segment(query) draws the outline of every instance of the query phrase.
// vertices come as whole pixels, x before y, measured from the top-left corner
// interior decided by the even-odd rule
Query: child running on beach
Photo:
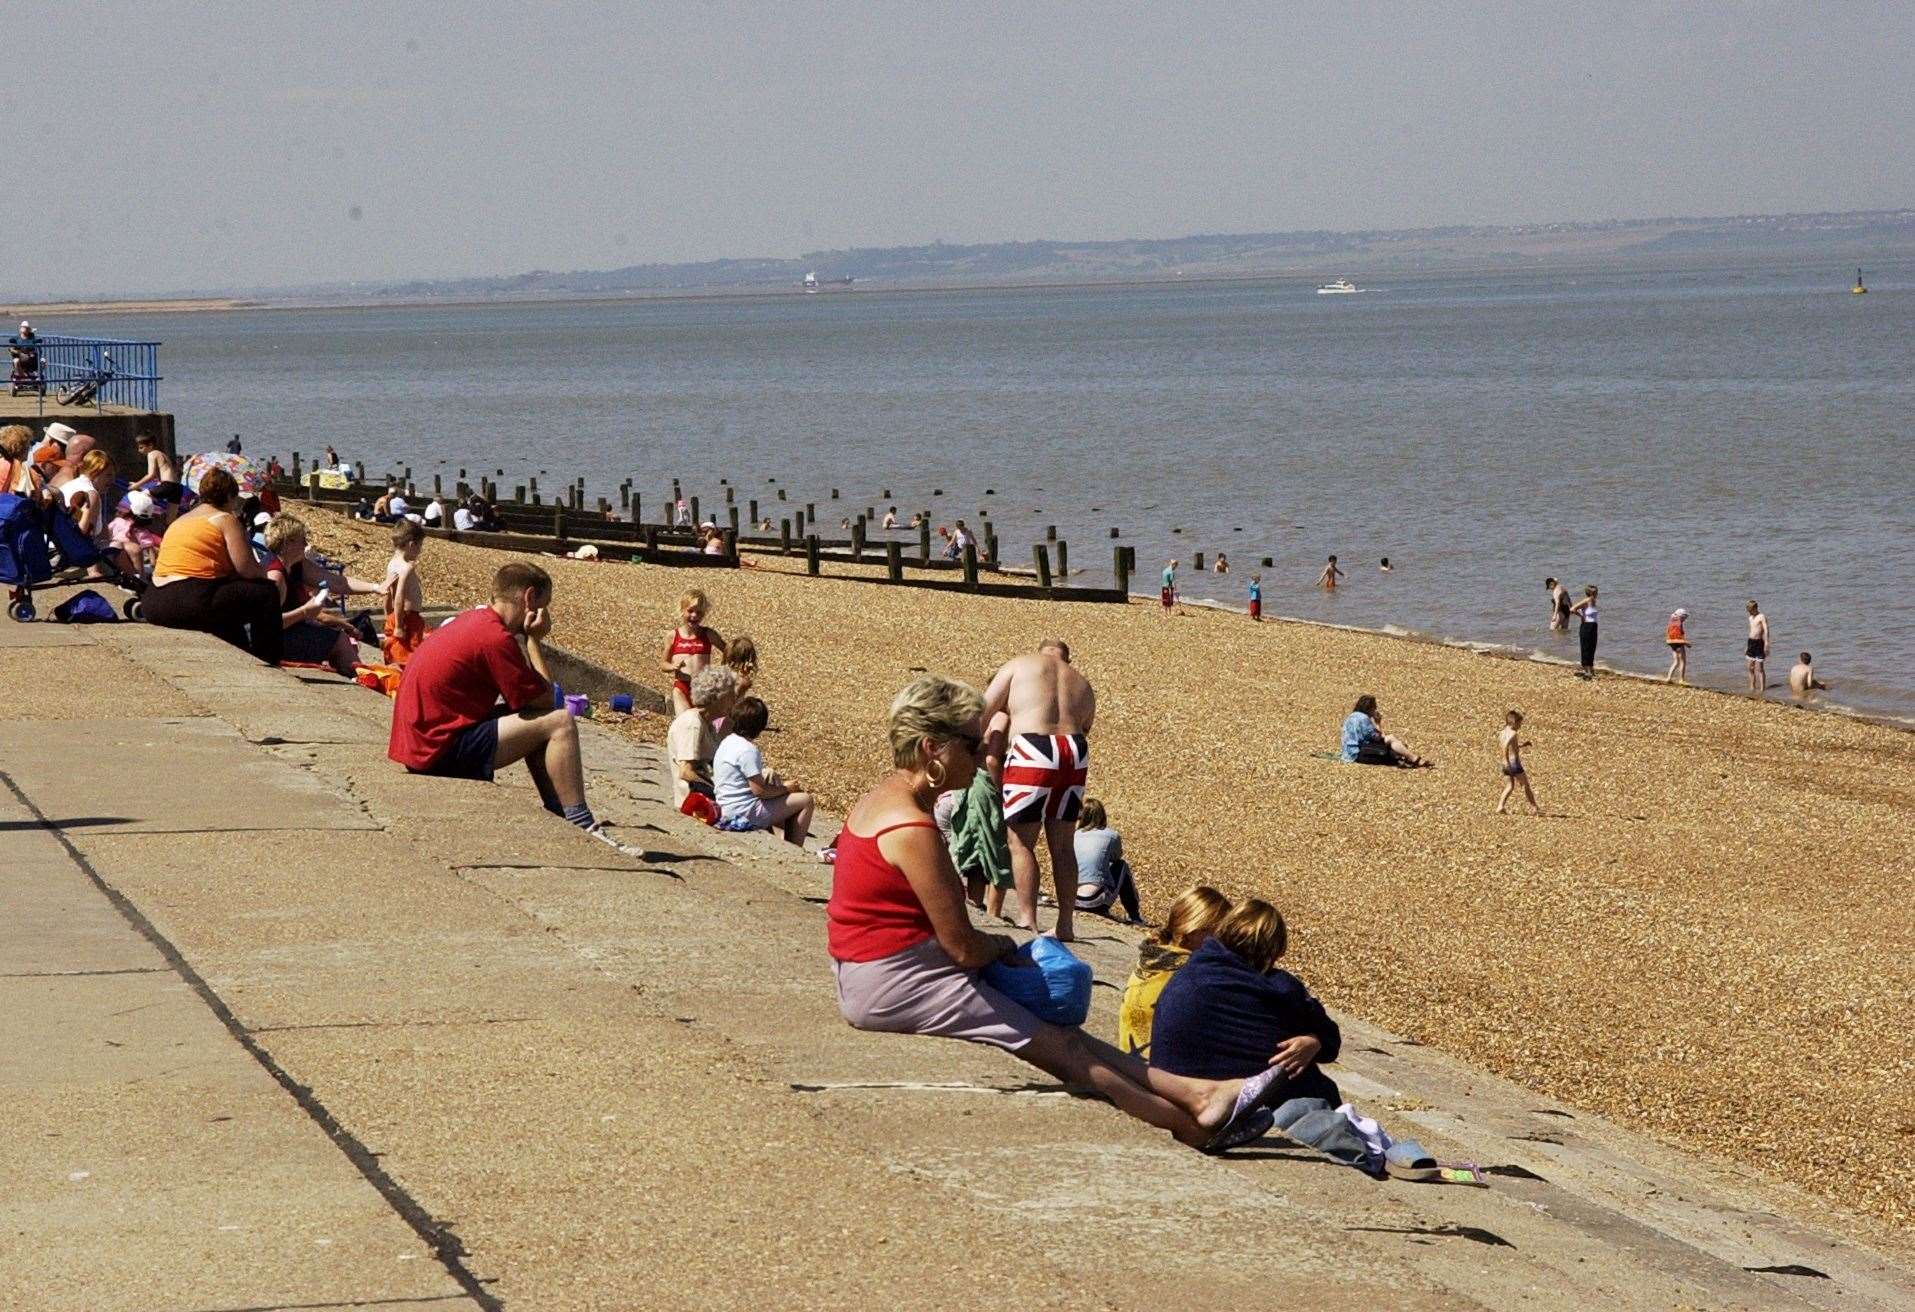
[[[1333,554],[1328,556],[1326,565],[1315,585],[1328,591],[1334,591],[1339,580],[1345,576],[1344,572],[1339,568],[1337,556]]]
[[[1532,812],[1537,815],[1543,814],[1535,796],[1521,756],[1521,748],[1532,745],[1526,740],[1521,740],[1519,736],[1524,717],[1520,710],[1512,709],[1506,713],[1506,724],[1499,734],[1501,770],[1504,777],[1504,787],[1496,809],[1497,814],[1507,814],[1507,805],[1519,781]]]
[[[1254,622],[1261,622],[1261,615],[1262,599],[1260,574],[1253,574],[1249,584],[1249,618]]]
[[[1670,616],[1667,627],[1666,640],[1672,654],[1672,661],[1665,682],[1687,684],[1686,669],[1690,643],[1686,635],[1686,622],[1689,612],[1684,608],[1678,608]]]
[[[423,547],[424,533],[420,525],[409,519],[401,519],[393,526],[392,539],[394,550],[383,584],[385,603],[384,627],[380,645],[386,665],[403,668],[427,635],[423,615],[423,587],[416,565]]]
[[[723,660],[727,651],[725,642],[716,631],[704,625],[703,620],[710,611],[710,601],[701,589],[691,588],[679,597],[680,622],[672,630],[661,666],[663,671],[673,676],[672,700],[675,716],[692,707],[690,678],[711,665],[714,655]]]

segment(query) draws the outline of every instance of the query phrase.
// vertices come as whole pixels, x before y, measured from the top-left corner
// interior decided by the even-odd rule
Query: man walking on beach
[[[1071,665],[1069,646],[1061,639],[1047,638],[1035,653],[1014,657],[999,670],[986,690],[983,720],[988,724],[999,711],[1009,712],[1009,746],[1003,770],[1002,794],[1017,901],[1017,923],[1023,928],[1036,929],[1038,889],[1037,841],[1041,831],[1048,849],[1057,907],[1054,937],[1071,942],[1077,877],[1073,829],[1083,803],[1088,764],[1088,736],[1095,714],[1095,694],[1088,680]]]

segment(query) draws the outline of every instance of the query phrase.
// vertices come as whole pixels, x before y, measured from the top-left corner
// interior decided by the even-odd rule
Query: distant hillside
[[[1915,209],[1830,214],[1696,218],[1356,232],[1309,231],[1090,242],[1044,241],[825,250],[789,259],[732,259],[686,264],[650,264],[600,271],[532,272],[506,277],[411,282],[324,289],[325,293],[380,300],[503,299],[610,296],[670,292],[795,289],[806,274],[885,286],[943,286],[1192,277],[1217,277],[1505,266],[1703,253],[1794,252],[1861,260],[1915,252]]]

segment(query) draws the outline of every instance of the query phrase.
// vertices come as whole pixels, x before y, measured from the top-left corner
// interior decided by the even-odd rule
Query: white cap
[[[1677,608],[1673,613],[1672,618],[1685,619],[1690,615],[1686,608]]]
[[[30,329],[30,322],[24,319],[20,323],[20,330],[24,332]]]
[[[269,513],[263,511],[256,514],[253,523],[253,527],[263,527],[271,523],[272,517]]]
[[[156,504],[151,494],[144,490],[136,488],[128,492],[126,499],[129,512],[137,519],[147,518],[155,514]]]

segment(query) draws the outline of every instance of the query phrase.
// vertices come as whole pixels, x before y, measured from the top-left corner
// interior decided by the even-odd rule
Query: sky
[[[8,8],[17,144],[30,136],[39,186],[15,189],[28,223],[0,265],[0,294],[17,298],[233,289],[592,268],[919,243],[1183,236],[1194,233],[1413,227],[1886,208],[1915,205],[1915,134],[1906,74],[1915,64],[1915,3],[1896,3],[1278,4],[609,3],[389,0],[382,3],[61,2]]]

